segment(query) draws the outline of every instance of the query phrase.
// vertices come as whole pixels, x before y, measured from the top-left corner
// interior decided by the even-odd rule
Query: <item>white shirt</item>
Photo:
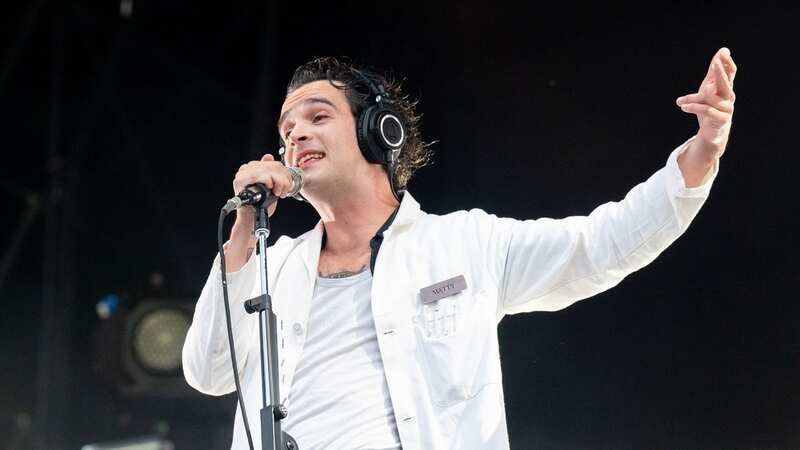
[[[477,209],[439,216],[423,212],[408,192],[404,196],[396,218],[385,232],[373,275],[371,305],[379,349],[403,450],[504,450],[509,448],[504,403],[497,324],[507,314],[531,311],[556,311],[614,286],[629,274],[648,264],[687,229],[708,195],[718,168],[703,186],[687,189],[676,161],[685,144],[671,153],[665,166],[629,192],[622,201],[600,205],[587,216],[523,221],[497,217]],[[303,352],[322,239],[322,224],[294,240],[283,236],[269,249],[269,283],[279,326],[280,393],[284,403]],[[231,392],[235,388],[228,354],[218,260],[214,261],[183,348],[183,367],[187,382],[200,391],[217,396]],[[257,258],[252,258],[241,270],[228,276],[236,346],[247,411],[255,443],[260,442],[259,413],[261,406],[258,324],[257,316],[246,314],[240,304],[259,293]],[[458,305],[455,318],[441,313],[433,320],[443,326],[449,320],[451,334],[429,332],[419,289],[459,275],[464,275],[468,287],[442,303]],[[232,450],[248,449],[243,427],[237,411]]]
[[[344,278],[317,278],[309,316],[304,348],[297,367],[286,404],[289,414],[283,422],[283,429],[296,439],[301,450],[396,450],[401,447],[378,346],[378,342],[370,304],[371,273],[366,270],[358,274]]]

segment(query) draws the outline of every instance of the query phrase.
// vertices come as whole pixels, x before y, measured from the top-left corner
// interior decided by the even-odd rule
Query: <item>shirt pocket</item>
[[[436,406],[445,407],[454,405],[475,396],[489,382],[490,366],[486,356],[491,354],[490,349],[495,323],[495,304],[490,293],[484,289],[476,292],[466,290],[427,304],[419,302],[414,319],[417,348],[420,359],[421,369],[426,380],[431,399]]]

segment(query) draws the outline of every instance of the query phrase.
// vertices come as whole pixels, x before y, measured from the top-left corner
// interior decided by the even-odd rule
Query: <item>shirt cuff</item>
[[[667,160],[668,186],[669,193],[675,197],[692,198],[703,198],[708,197],[712,185],[719,171],[719,159],[716,160],[713,167],[711,176],[700,186],[690,188],[686,187],[686,183],[677,161],[679,155],[683,153],[695,139],[695,135],[686,141],[681,145],[671,152]]]

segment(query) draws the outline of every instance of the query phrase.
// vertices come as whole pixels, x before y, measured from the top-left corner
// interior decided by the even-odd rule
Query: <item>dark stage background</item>
[[[435,164],[417,173],[409,188],[427,211],[438,213],[474,207],[517,219],[585,214],[598,204],[617,199],[664,164],[670,151],[696,132],[696,119],[679,111],[674,98],[696,90],[716,49],[728,45],[740,69],[735,83],[738,99],[730,143],[710,198],[686,234],[653,263],[608,292],[559,312],[506,317],[500,327],[510,437],[513,449],[800,449],[800,328],[795,261],[798,76],[798,10],[757,2],[742,8],[698,2],[687,6],[580,6],[564,2],[530,7],[431,2],[427,6],[360,4],[346,2],[273,4],[135,0],[129,15],[116,2],[32,2],[2,5],[0,69],[0,147],[2,151],[0,306],[0,449],[76,449],[87,443],[161,432],[174,441],[178,450],[222,449],[229,445],[234,397],[131,395],[119,390],[121,348],[118,335],[122,312],[103,322],[94,307],[105,294],[117,294],[129,311],[144,299],[194,299],[200,292],[215,252],[216,219],[238,165],[275,149],[275,118],[293,67],[317,55],[345,55],[405,77],[408,92],[420,98],[424,136],[435,143]],[[275,234],[298,235],[315,223],[314,211],[305,204],[282,202],[272,223]]]

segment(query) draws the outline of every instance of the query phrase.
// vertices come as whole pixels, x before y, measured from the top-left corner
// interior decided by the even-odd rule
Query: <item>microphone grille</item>
[[[303,172],[298,168],[289,166],[287,167],[291,174],[293,182],[292,190],[287,194],[294,197],[298,195],[303,186],[304,177]]]

